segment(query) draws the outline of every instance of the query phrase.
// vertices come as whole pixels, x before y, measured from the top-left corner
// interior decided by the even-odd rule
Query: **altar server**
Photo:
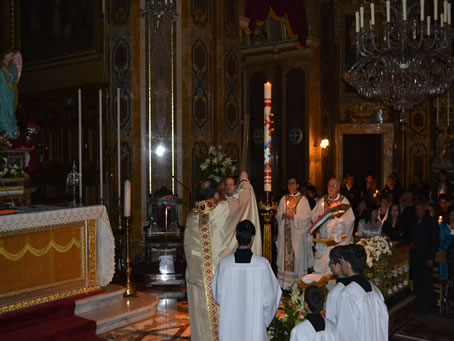
[[[349,341],[384,341],[388,340],[388,323],[389,319],[388,312],[383,296],[377,287],[366,279],[362,272],[366,263],[366,253],[363,246],[356,244],[345,245],[342,251],[341,264],[343,274],[349,278],[345,288],[339,293],[338,308],[336,316],[335,339],[338,341],[348,340]]]
[[[266,329],[272,321],[278,308],[282,292],[275,276],[267,259],[253,254],[251,250],[255,234],[255,227],[250,221],[246,220],[239,223],[236,230],[236,237],[239,246],[235,253],[220,259],[212,283],[212,289],[214,300],[219,306],[219,341],[266,341]]]
[[[323,308],[324,302],[324,293],[318,286],[308,286],[304,293],[304,308],[308,313],[304,321],[292,329],[290,341],[334,341],[333,324],[328,320],[323,318],[320,313]]]
[[[278,224],[278,235],[276,244],[277,248],[277,276],[281,288],[286,289],[290,286],[293,281],[297,281],[300,277],[304,276],[313,265],[312,238],[308,233],[311,223],[311,211],[308,200],[298,191],[300,186],[296,178],[288,177],[288,194],[282,197],[279,204],[276,216]]]
[[[344,246],[339,245],[333,248],[332,248],[329,254],[329,265],[332,275],[336,277],[336,282],[335,286],[330,289],[328,293],[326,304],[326,318],[330,320],[334,325],[336,322],[336,316],[338,305],[339,295],[341,291],[345,288],[345,283],[347,282],[347,278],[343,276],[341,266],[341,261],[342,251]]]

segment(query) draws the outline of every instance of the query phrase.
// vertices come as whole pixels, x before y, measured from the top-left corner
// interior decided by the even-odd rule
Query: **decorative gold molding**
[[[88,277],[89,285],[96,284],[97,276],[97,252],[96,254],[97,248],[96,236],[97,220],[88,220],[88,252],[89,262]]]
[[[0,313],[3,313],[20,309],[26,308],[34,305],[51,302],[62,298],[79,295],[102,289],[100,286],[93,286],[91,287],[71,290],[60,293],[50,295],[33,299],[28,300],[21,302],[0,307]]]
[[[377,113],[380,108],[383,112],[383,120],[388,122],[389,118],[389,108],[379,103],[367,102],[360,101],[362,102],[345,102],[340,104],[340,119],[344,122],[350,120],[354,123],[371,123],[378,122],[378,118]]]

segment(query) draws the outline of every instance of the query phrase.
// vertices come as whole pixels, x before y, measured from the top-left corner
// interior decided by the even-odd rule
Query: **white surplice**
[[[335,341],[334,334],[334,326],[329,320],[325,319],[325,330],[317,332],[309,321],[307,320],[294,327],[291,332],[290,341]]]
[[[282,291],[267,259],[253,254],[250,263],[235,263],[234,254],[220,259],[212,284],[213,297],[219,306],[219,341],[266,341],[266,329],[272,321],[278,308]]]
[[[278,280],[282,288],[287,289],[293,281],[298,279],[307,274],[307,270],[313,266],[312,236],[308,234],[311,223],[311,210],[308,201],[305,196],[302,196],[296,207],[293,220],[284,218],[283,215],[287,210],[287,205],[288,195],[284,195],[281,199],[277,210],[276,219],[278,223],[278,235],[276,243],[277,249],[277,258],[276,260]],[[293,271],[286,269],[284,255],[286,251],[286,238],[285,231],[286,219],[289,224],[291,232],[291,244],[293,251],[293,266],[289,266]]]
[[[352,240],[355,217],[351,207],[342,216],[330,218],[320,226],[317,233],[319,238],[324,239],[331,239],[338,243],[350,243]],[[314,271],[317,273],[325,273],[330,272],[328,265],[329,259],[329,250],[325,243],[316,243],[315,247],[314,266]],[[337,204],[341,203],[350,205],[348,199],[342,195],[338,194],[336,198],[332,201],[329,200],[327,194],[319,200],[312,211],[312,223],[316,222],[319,218],[319,217],[327,212],[331,204]],[[345,239],[341,238],[343,234],[347,235]]]
[[[336,318],[338,307],[339,293],[346,287],[343,283],[339,282],[330,290],[329,290],[326,302],[326,319],[330,320],[333,324],[336,324],[337,319]]]
[[[357,282],[351,282],[339,294],[336,328],[335,326],[335,339],[338,341],[388,341],[388,327],[389,317],[387,308],[384,302],[384,298],[380,291],[375,285],[371,283],[372,291],[366,292]]]

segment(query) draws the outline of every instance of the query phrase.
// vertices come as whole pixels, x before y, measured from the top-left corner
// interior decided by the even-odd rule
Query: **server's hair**
[[[344,246],[342,245],[338,245],[331,249],[329,256],[330,261],[337,264],[338,263],[340,263],[340,258],[341,258],[343,254],[343,250]]]
[[[256,232],[254,224],[251,221],[247,220],[243,220],[237,225],[236,232],[236,238],[238,242],[239,246],[245,246],[249,245],[252,239]]]
[[[353,272],[356,273],[361,273],[366,265],[367,255],[365,250],[363,246],[358,244],[350,244],[343,247],[342,258],[350,264]]]
[[[312,313],[320,313],[320,311],[322,311],[324,304],[325,296],[323,292],[319,287],[312,285],[308,287],[307,287],[304,292],[304,300],[308,305]]]

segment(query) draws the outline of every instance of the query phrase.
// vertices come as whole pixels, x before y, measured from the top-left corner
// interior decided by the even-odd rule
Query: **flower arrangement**
[[[6,157],[0,157],[0,178],[22,178],[26,175],[25,174],[22,168],[21,169],[19,165],[18,166],[15,159],[10,159]]]
[[[367,256],[366,264],[369,268],[365,270],[365,274],[368,279],[374,281],[383,293],[386,293],[386,288],[392,283],[392,273],[388,267],[390,259],[392,255],[393,247],[392,242],[386,237],[380,236],[376,236],[372,238],[363,238],[358,241],[357,244],[362,245],[365,249]]]
[[[271,340],[276,341],[288,341],[290,338],[291,330],[303,320],[306,314],[304,310],[304,291],[293,284],[293,289],[290,296],[283,296],[281,301],[282,307],[279,308],[277,315],[273,320],[270,329]]]
[[[11,143],[8,138],[8,133],[4,132],[0,132],[0,152],[8,149],[11,147]]]
[[[225,178],[234,176],[236,169],[234,164],[235,160],[233,160],[224,153],[222,151],[222,146],[211,146],[208,151],[208,156],[206,160],[199,166],[202,171],[202,180],[213,180],[219,182]]]

